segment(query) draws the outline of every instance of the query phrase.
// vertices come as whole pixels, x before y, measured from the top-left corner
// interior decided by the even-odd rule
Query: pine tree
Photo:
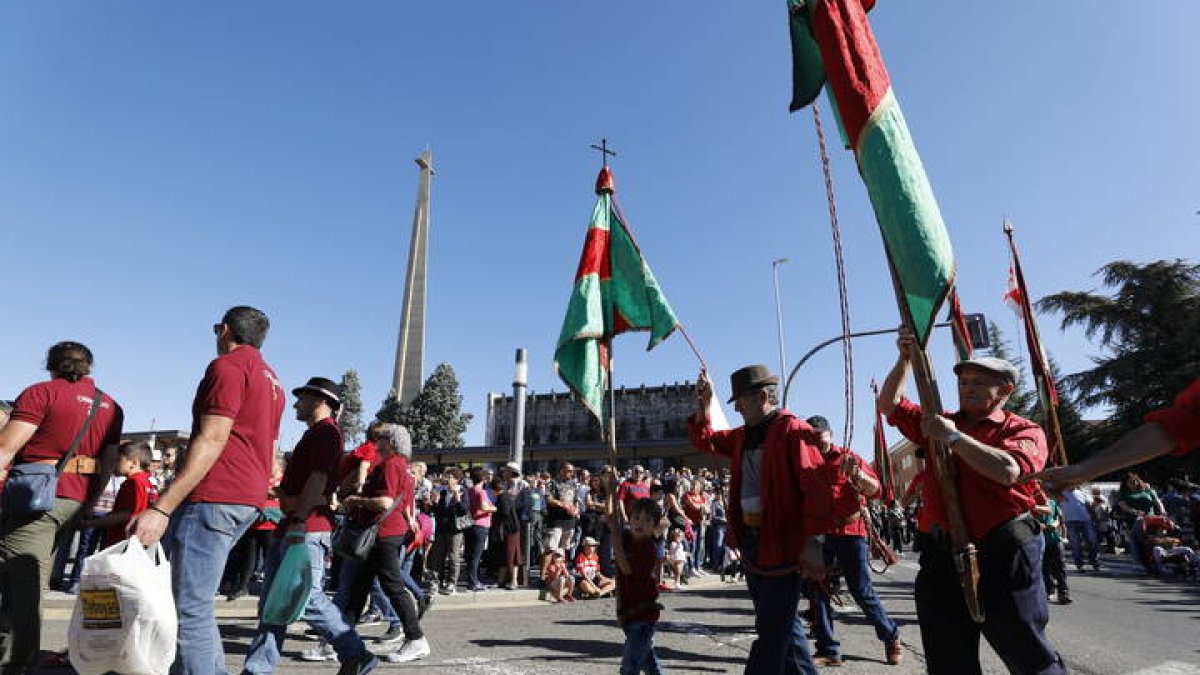
[[[343,376],[341,380],[343,402],[338,422],[347,444],[351,446],[357,445],[360,441],[365,428],[363,424],[362,416],[361,383],[356,370],[350,368]]]
[[[1062,314],[1062,329],[1077,325],[1083,327],[1087,337],[1096,341],[1106,354],[1092,357],[1094,368],[1067,376],[1066,381],[1078,395],[1081,404],[1087,406],[1111,406],[1112,415],[1101,435],[1110,441],[1140,424],[1145,414],[1170,403],[1177,392],[1187,386],[1200,370],[1200,287],[1200,266],[1181,260],[1152,262],[1142,265],[1126,261],[1115,261],[1103,267],[1096,273],[1113,292],[1110,297],[1092,291],[1082,292],[1065,291],[1046,297],[1038,303],[1039,310]]]
[[[1073,463],[1089,455],[1095,441],[1094,436],[1083,418],[1072,391],[1068,387],[1057,363],[1052,357],[1048,357],[1048,367],[1058,392],[1059,403],[1057,408],[1059,424],[1069,463]],[[1045,416],[1039,408],[1033,419],[1045,426]]]
[[[409,405],[402,405],[396,398],[393,390],[385,400],[376,416],[379,421],[401,424],[408,428],[415,448],[440,448],[461,447],[463,443],[463,433],[472,418],[471,414],[461,412],[462,399],[457,378],[451,366],[443,363],[438,365],[423,386],[421,391]]]
[[[990,355],[1008,361],[1017,367],[1020,377],[1013,392],[1005,404],[1004,409],[1026,418],[1031,418],[1038,407],[1037,394],[1028,387],[1025,374],[1024,359],[1013,354],[1011,345],[1004,337],[996,323],[993,321],[988,323],[990,347]]]

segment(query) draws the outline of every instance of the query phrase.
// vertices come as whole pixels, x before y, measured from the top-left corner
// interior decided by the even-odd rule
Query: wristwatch
[[[958,431],[953,431],[944,438],[943,441],[944,445],[948,448],[952,446],[957,442],[963,438],[963,434]]]

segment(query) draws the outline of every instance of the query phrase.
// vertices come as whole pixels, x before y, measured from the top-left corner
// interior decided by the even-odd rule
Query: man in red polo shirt
[[[904,397],[905,383],[911,370],[910,357],[918,346],[910,333],[902,329],[898,343],[899,357],[879,393],[878,408],[911,442],[926,448],[931,437],[941,442],[949,451],[958,473],[959,497],[970,540],[977,545],[980,573],[978,592],[986,615],[983,624],[976,624],[969,615],[956,572],[944,509],[928,509],[944,503],[939,482],[932,477],[923,484],[923,497],[930,531],[917,533],[921,540],[920,570],[915,583],[916,607],[930,675],[959,675],[979,673],[978,641],[981,633],[1014,674],[1065,675],[1063,661],[1044,634],[1049,609],[1040,571],[1044,542],[1031,511],[1036,501],[1019,480],[1043,468],[1048,454],[1044,431],[1035,423],[1003,410],[1019,376],[1016,368],[1005,360],[989,357],[972,359],[955,365],[961,409],[957,413],[932,414]]]
[[[127,530],[145,544],[153,544],[161,539],[170,520],[171,534],[167,539],[172,561],[172,584],[178,619],[177,655],[171,671],[175,675],[224,675],[225,662],[214,610],[214,600],[229,551],[255,521],[266,502],[286,395],[272,369],[263,359],[260,349],[270,328],[267,316],[255,308],[240,306],[229,309],[213,328],[218,356],[209,364],[193,403],[193,422],[189,446],[172,482],[153,506],[132,519]]]
[[[313,377],[304,386],[294,389],[296,418],[308,427],[293,451],[278,489],[281,510],[285,513],[284,527],[276,530],[276,537],[268,551],[264,574],[264,587],[269,589],[286,547],[284,532],[303,531],[308,549],[312,574],[312,586],[303,617],[334,650],[345,668],[354,667],[349,672],[367,672],[377,664],[377,659],[367,651],[361,638],[325,593],[325,560],[331,553],[331,534],[334,523],[331,501],[337,486],[338,463],[343,453],[343,435],[333,415],[341,405],[342,387],[328,378]],[[287,626],[260,624],[246,657],[243,673],[257,674],[272,673],[278,664]]]
[[[1124,435],[1106,450],[1095,454],[1073,465],[1048,469],[1034,477],[1050,483],[1057,489],[1069,489],[1103,475],[1168,454],[1185,455],[1200,447],[1200,377],[1177,395],[1171,406],[1152,412],[1144,418],[1144,424]]]
[[[897,624],[888,616],[873,587],[869,565],[870,557],[867,525],[864,519],[865,498],[874,497],[879,491],[879,481],[869,465],[853,451],[833,444],[829,422],[822,416],[812,416],[806,421],[819,435],[819,446],[824,462],[820,469],[821,476],[832,490],[832,521],[824,536],[824,555],[827,566],[837,565],[841,570],[851,594],[875,629],[877,638],[885,644],[885,658],[890,665],[898,665],[903,657]],[[841,666],[843,662],[840,645],[834,634],[834,612],[829,594],[809,584],[816,610],[812,628],[816,647],[815,664],[826,666]]]

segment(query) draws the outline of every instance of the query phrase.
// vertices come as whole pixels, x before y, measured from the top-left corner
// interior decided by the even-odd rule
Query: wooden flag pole
[[[1013,234],[1014,228],[1006,218],[1003,229],[1007,237],[1013,259],[1014,271],[1016,273],[1021,295],[1021,313],[1027,337],[1026,342],[1035,344],[1039,353],[1030,355],[1030,359],[1038,359],[1043,378],[1037,378],[1035,373],[1035,383],[1039,391],[1039,398],[1043,403],[1046,413],[1046,418],[1055,447],[1058,464],[1065,467],[1068,463],[1065,446],[1058,415],[1058,406],[1051,396],[1049,383],[1044,380],[1052,377],[1041,349],[1040,339],[1033,314]]]
[[[957,469],[948,447],[940,441],[928,438],[927,459],[932,462],[942,494],[946,514],[949,521],[953,557],[969,614],[976,623],[983,623],[984,614],[978,593],[979,571],[976,547],[970,540],[958,492]],[[909,354],[921,406],[925,415],[940,415],[944,410],[936,380],[925,347],[918,342],[916,352]],[[904,293],[895,269],[889,259],[888,263],[902,320],[906,328],[911,334],[916,335],[910,316],[904,305]]]
[[[612,339],[610,338],[605,341],[607,381],[608,386],[609,410],[607,423],[608,451],[609,463],[615,470],[617,466],[617,445],[615,411],[615,391],[613,373],[613,364]]]

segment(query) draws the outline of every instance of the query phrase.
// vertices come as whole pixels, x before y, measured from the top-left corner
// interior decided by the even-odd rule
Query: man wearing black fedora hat
[[[807,423],[788,411],[777,407],[777,377],[761,364],[735,370],[731,377],[732,401],[745,424],[733,430],[714,430],[707,413],[713,394],[713,384],[705,371],[700,372],[697,388],[697,413],[687,421],[691,440],[696,449],[731,460],[732,473],[729,492],[727,536],[731,545],[741,549],[746,580],[754,604],[756,636],[744,670],[747,675],[816,674],[805,633],[797,615],[803,576],[817,576],[824,573],[820,538],[830,523],[830,488],[822,483],[819,471],[823,461],[818,446],[820,435]]]
[[[335,523],[330,501],[336,488],[338,467],[343,451],[343,436],[334,416],[342,404],[342,387],[328,378],[312,376],[305,385],[294,389],[296,418],[308,427],[293,451],[278,488],[281,509],[285,515],[285,527],[276,530],[276,537],[267,552],[263,587],[269,589],[286,547],[284,533],[302,532],[309,552],[312,571],[312,586],[303,617],[317,632],[342,664],[341,673],[367,673],[379,662],[366,648],[364,642],[325,593],[325,561],[331,552],[331,534]],[[260,624],[245,659],[244,673],[272,673],[278,664],[287,626]]]
[[[956,412],[926,411],[903,395],[918,344],[910,331],[902,329],[898,341],[899,357],[880,390],[877,407],[912,443],[927,448],[931,438],[941,442],[957,472],[958,499],[969,539],[978,549],[979,570],[978,593],[984,608],[983,623],[976,623],[969,613],[959,581],[940,482],[932,474],[922,484],[923,513],[917,535],[921,546],[920,569],[915,582],[916,607],[929,674],[960,675],[980,672],[978,644],[982,634],[1013,674],[1061,675],[1067,672],[1062,660],[1044,633],[1049,614],[1041,569],[1044,543],[1040,526],[1029,512],[1038,503],[1032,488],[1021,479],[1042,469],[1048,457],[1046,437],[1039,425],[1003,409],[1019,378],[1019,371],[1006,360],[987,356],[963,361],[955,366],[960,409]]]

